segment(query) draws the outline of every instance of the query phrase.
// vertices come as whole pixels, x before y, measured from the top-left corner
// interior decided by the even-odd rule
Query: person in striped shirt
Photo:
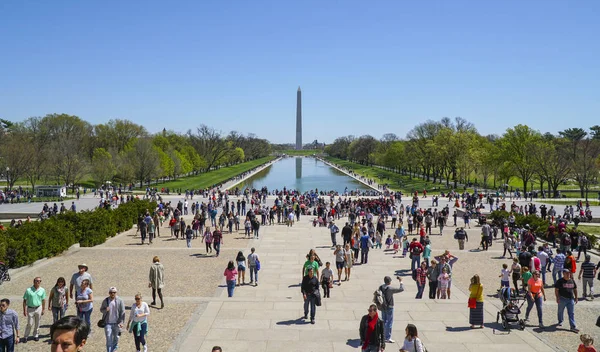
[[[583,285],[583,298],[588,297],[587,292],[587,288],[589,284],[590,292],[589,296],[593,301],[594,297],[593,286],[595,276],[597,271],[594,263],[592,263],[590,255],[586,254],[585,257],[585,261],[581,265],[578,277],[579,281],[583,278],[582,287]]]
[[[556,281],[562,277],[562,271],[564,267],[564,263],[566,258],[561,248],[557,249],[557,254],[554,259],[554,266],[552,272],[552,273],[554,284],[556,284]]]

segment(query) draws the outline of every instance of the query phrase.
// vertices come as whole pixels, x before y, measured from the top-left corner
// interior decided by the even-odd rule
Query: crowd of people
[[[449,217],[454,217],[455,235],[461,251],[468,239],[469,216],[463,218],[464,227],[459,227],[457,208],[452,213],[449,206],[437,208],[436,197],[432,197],[432,208],[422,208],[423,198],[414,193],[406,206],[400,200],[403,195],[392,193],[375,197],[343,197],[332,194],[324,195],[317,190],[301,193],[284,189],[278,193],[273,206],[265,206],[268,190],[246,190],[236,201],[230,193],[213,190],[194,201],[192,191],[176,204],[159,200],[157,208],[140,215],[137,226],[142,244],[150,244],[161,235],[160,228],[167,225],[170,238],[185,240],[188,248],[195,239],[204,244],[207,255],[219,256],[225,232],[244,231],[245,236],[260,239],[259,227],[280,224],[291,226],[303,216],[314,215],[318,224],[328,229],[332,243],[332,260],[323,262],[314,249],[309,252],[303,265],[300,288],[304,302],[304,319],[315,325],[317,308],[323,299],[330,298],[332,289],[350,280],[354,265],[368,265],[370,250],[390,251],[410,260],[410,274],[417,288],[416,299],[422,299],[428,286],[428,299],[451,299],[452,273],[458,257],[447,250],[437,256],[432,254],[434,235],[442,236]],[[600,265],[592,262],[582,238],[573,239],[562,230],[562,222],[557,223],[555,241],[540,244],[533,230],[526,227],[519,228],[510,217],[505,225],[491,225],[484,221],[481,227],[481,250],[487,250],[494,240],[501,240],[505,250],[514,261],[510,266],[505,263],[500,272],[500,289],[509,288],[515,296],[523,296],[527,301],[526,321],[535,305],[540,327],[544,327],[542,302],[546,300],[546,288],[553,287],[558,306],[558,325],[562,324],[566,307],[571,331],[579,332],[575,320],[574,308],[579,299],[575,274],[583,283],[583,298],[593,299],[593,283]],[[86,325],[91,333],[90,315],[94,308],[94,282],[86,264],[80,264],[67,286],[65,277],[59,277],[47,296],[38,276],[23,296],[23,315],[28,318],[24,334],[20,337],[18,314],[9,313],[10,300],[2,299],[3,321],[12,321],[12,344],[38,340],[40,322],[46,310],[51,311],[54,324]],[[147,351],[146,336],[150,307],[159,308],[156,302],[157,294],[163,309],[164,267],[155,256],[150,270],[148,287],[152,289],[152,303],[147,305],[137,293],[126,324],[125,307],[116,287],[107,288],[108,294],[100,306],[108,351],[114,351],[118,345],[121,328],[132,332],[137,351]],[[372,304],[361,320],[359,330],[363,351],[378,351],[394,341],[392,337],[394,306],[394,295],[405,291],[402,277],[397,276],[398,286],[392,285],[392,278],[385,275],[382,285],[376,288]],[[257,286],[261,260],[253,247],[248,254],[240,250],[236,257],[229,260],[224,272],[228,296],[233,297],[236,287],[246,284],[245,271],[250,270],[249,284]],[[482,328],[484,323],[483,303],[484,288],[478,275],[473,275],[469,288],[469,321],[471,328]],[[402,351],[424,351],[425,347],[419,338],[416,325],[408,324]],[[454,194],[448,196],[462,199],[469,204],[459,204],[458,209],[472,206],[479,197],[465,197]],[[75,306],[79,320],[67,316],[69,301]],[[11,340],[3,333],[0,342],[8,345]],[[548,284],[546,275],[552,271],[553,285]],[[583,251],[584,259],[577,270],[579,256]],[[538,209],[527,207],[526,212],[536,214]],[[582,335],[582,341],[590,346],[589,337]],[[543,215],[556,221],[550,211]],[[577,259],[573,254],[574,247],[580,251]],[[188,225],[184,217],[192,218]]]

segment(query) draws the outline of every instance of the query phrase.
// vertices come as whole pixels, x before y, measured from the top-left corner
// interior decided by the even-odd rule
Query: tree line
[[[93,125],[77,116],[65,114],[49,114],[43,117],[32,117],[18,124],[0,118],[0,172],[6,180],[9,188],[13,188],[17,181],[27,180],[33,188],[42,181],[65,185],[75,188],[78,183],[91,178],[97,187],[108,181],[123,183],[146,183],[154,179],[173,179],[192,173],[197,173],[270,155],[270,143],[251,134],[245,135],[232,130],[228,135],[202,124],[196,129],[181,133],[166,130],[151,135],[144,126],[126,120],[116,119],[103,124]]]
[[[509,128],[501,135],[480,135],[473,124],[459,117],[454,119],[444,118],[439,121],[428,120],[415,126],[403,140],[393,133],[384,134],[380,140],[370,135],[340,137],[325,148],[325,154],[367,165],[378,165],[410,176],[419,175],[429,182],[445,182],[449,188],[452,182],[455,189],[458,184],[478,183],[484,187],[500,188],[507,184],[515,177],[521,180],[523,193],[532,189],[534,180],[551,196],[556,195],[559,186],[571,179],[578,185],[582,197],[587,197],[591,187],[597,184],[600,168],[600,126],[596,125],[588,129],[576,128],[568,128],[556,134],[540,132],[522,124]]]

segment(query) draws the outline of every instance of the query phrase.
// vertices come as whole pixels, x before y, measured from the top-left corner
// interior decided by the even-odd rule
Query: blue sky
[[[474,123],[481,133],[502,133],[506,128],[522,122],[544,132],[556,132],[568,127],[587,127],[600,123],[600,1],[539,1],[210,1],[28,1],[8,0],[0,2],[0,117],[14,121],[52,113],[71,113],[95,124],[122,117],[144,125],[152,133],[166,128],[184,132],[203,123],[225,132],[232,130],[256,134],[277,143],[294,142],[296,89],[303,87],[304,140],[332,141],[336,136],[371,134],[378,138],[390,131],[403,137],[414,125],[427,119],[460,116]]]

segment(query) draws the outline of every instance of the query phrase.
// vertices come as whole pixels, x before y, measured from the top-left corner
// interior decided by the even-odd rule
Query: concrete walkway
[[[261,239],[250,244],[256,248],[261,260],[261,268],[258,287],[242,286],[235,289],[234,297],[229,298],[224,290],[219,296],[210,299],[205,309],[180,337],[179,345],[182,352],[210,351],[215,344],[228,351],[357,351],[360,343],[358,329],[361,317],[366,314],[373,297],[373,292],[382,282],[384,276],[397,274],[406,275],[410,266],[410,261],[380,250],[371,250],[369,264],[353,266],[351,280],[333,288],[331,298],[323,299],[323,305],[317,309],[316,324],[312,325],[302,319],[303,307],[299,284],[301,280],[301,267],[310,248],[315,248],[323,261],[330,261],[335,268],[335,259],[330,248],[331,242],[326,228],[313,228],[305,217],[291,228],[281,225],[261,227]],[[465,287],[453,287],[452,300],[415,300],[416,286],[409,276],[404,276],[405,292],[395,295],[395,305],[393,337],[397,342],[388,346],[385,350],[396,351],[402,346],[405,325],[410,322],[418,327],[420,336],[430,352],[443,351],[556,351],[529,331],[498,332],[489,326],[495,326],[497,307],[489,303],[485,304],[486,329],[470,330],[468,321],[467,296],[464,292]]]

